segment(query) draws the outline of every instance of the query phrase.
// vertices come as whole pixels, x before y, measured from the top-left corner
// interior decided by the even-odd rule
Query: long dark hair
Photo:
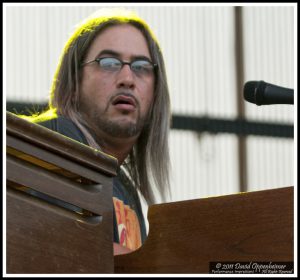
[[[169,157],[168,136],[170,124],[170,103],[168,86],[164,62],[160,47],[154,35],[146,23],[134,13],[132,11],[116,9],[101,9],[79,25],[64,47],[52,84],[51,91],[51,98],[48,112],[45,112],[44,116],[55,114],[63,115],[69,118],[79,127],[86,138],[90,146],[97,149],[101,149],[93,137],[88,128],[88,124],[84,122],[79,110],[79,100],[80,92],[79,87],[81,76],[80,65],[84,60],[88,50],[95,37],[108,27],[121,24],[131,24],[142,32],[147,42],[149,49],[152,61],[158,65],[155,82],[154,102],[150,117],[150,123],[144,128],[139,137],[131,152],[123,165],[126,172],[134,183],[135,187],[141,192],[148,204],[154,204],[154,194],[152,186],[155,185],[163,200],[166,200],[166,195],[169,190]],[[43,119],[43,114],[38,119]]]

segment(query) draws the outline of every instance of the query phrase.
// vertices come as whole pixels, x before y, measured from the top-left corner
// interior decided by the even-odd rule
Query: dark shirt
[[[120,167],[117,172],[117,176],[113,178],[113,187],[114,215],[114,242],[124,244],[124,240],[122,240],[122,226],[120,226],[120,223],[126,225],[126,221],[120,217],[125,215],[120,215],[120,209],[125,209],[125,214],[130,212],[129,218],[132,217],[132,213],[135,213],[137,217],[139,225],[141,242],[144,243],[146,236],[146,232],[145,223],[142,211],[140,200],[138,194],[136,190],[124,172]],[[86,145],[88,145],[87,141],[85,137],[78,127],[69,119],[61,116],[50,120],[36,123],[50,129],[75,140]]]

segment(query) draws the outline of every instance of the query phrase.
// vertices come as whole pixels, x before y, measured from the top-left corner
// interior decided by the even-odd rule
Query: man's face
[[[146,121],[148,121],[148,115],[153,103],[155,77],[154,72],[148,75],[139,76],[130,69],[129,65],[124,65],[118,72],[111,72],[100,69],[99,64],[95,62],[83,66],[82,71],[82,77],[80,85],[80,110],[91,126],[98,132],[107,134],[114,137],[127,137],[138,136]],[[85,61],[89,61],[103,57],[115,57],[124,62],[130,62],[142,57],[151,61],[149,50],[145,39],[141,32],[134,27],[128,24],[109,27],[96,37],[90,47],[86,56]]]

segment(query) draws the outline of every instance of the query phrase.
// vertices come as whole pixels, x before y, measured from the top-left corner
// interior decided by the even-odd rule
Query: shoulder
[[[68,118],[66,117],[61,116],[57,116],[57,117],[44,121],[38,122],[36,122],[37,124],[45,127],[77,141],[85,144],[88,145],[87,141],[80,129],[77,127],[75,123]]]

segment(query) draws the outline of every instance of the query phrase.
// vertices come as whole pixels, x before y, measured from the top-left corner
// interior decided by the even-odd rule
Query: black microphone
[[[283,104],[294,104],[294,90],[292,89],[282,87],[261,81],[247,81],[244,86],[244,99],[249,102],[253,103],[257,105]]]

